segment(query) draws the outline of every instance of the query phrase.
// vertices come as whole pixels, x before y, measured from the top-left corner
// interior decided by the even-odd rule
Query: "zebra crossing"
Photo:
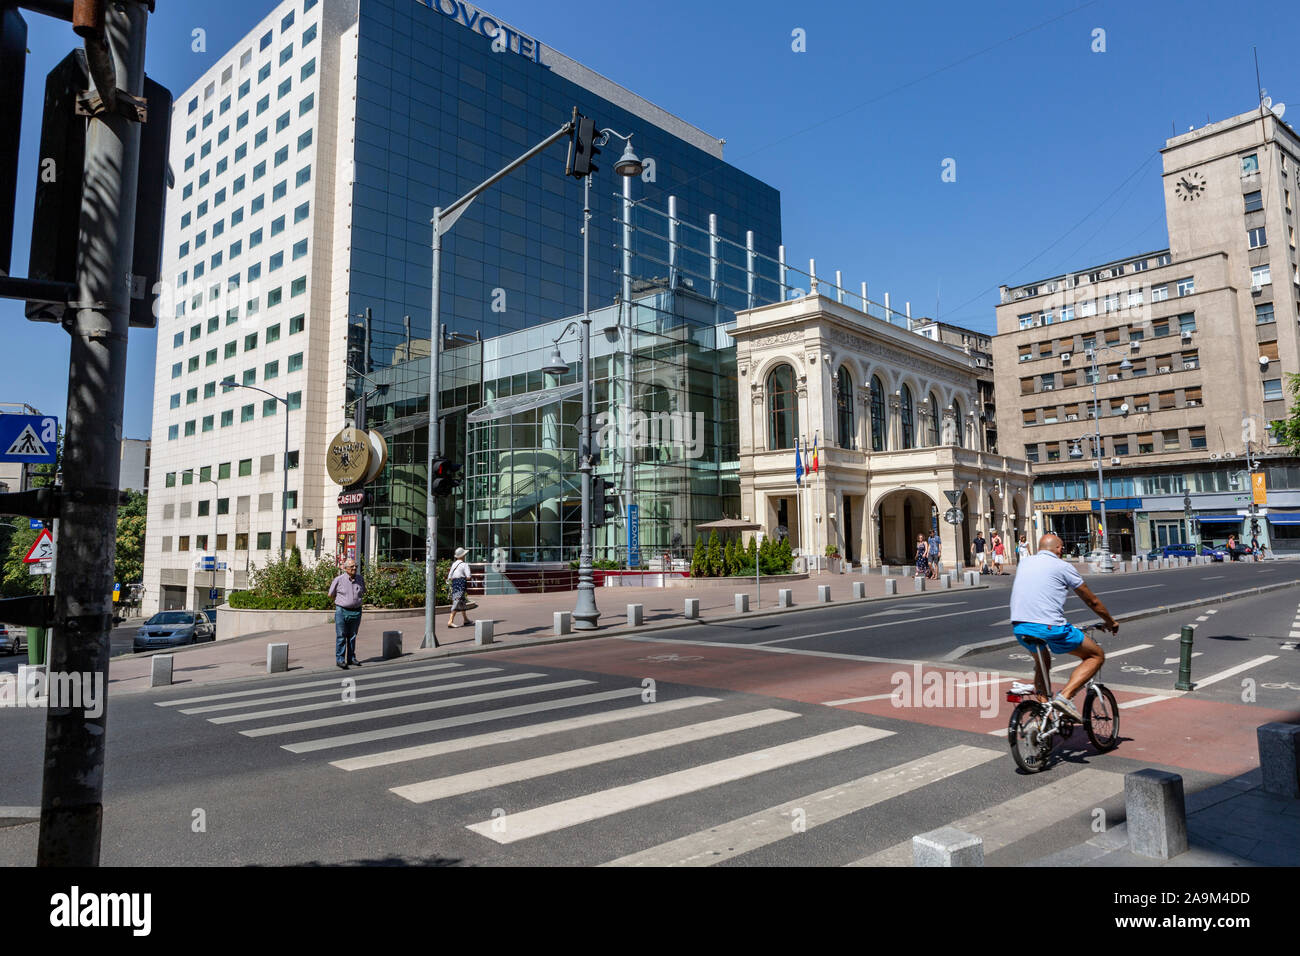
[[[478,847],[491,862],[511,862],[511,849],[544,845],[552,862],[615,866],[711,866],[757,854],[765,862],[910,865],[910,834],[950,824],[985,837],[986,854],[1065,826],[1078,844],[1091,837],[1086,815],[1123,794],[1123,773],[1065,766],[1034,780],[1015,776],[1004,747],[993,741],[936,742],[934,728],[884,729],[838,709],[755,697],[711,694],[596,674],[577,676],[479,659],[369,668],[345,677],[276,680],[251,688],[154,701],[186,719],[201,720],[296,758],[306,757],[453,830],[471,851]],[[824,834],[817,857],[799,834]],[[960,820],[946,809],[956,795],[963,797]],[[1059,839],[1039,855],[1062,849]],[[1022,792],[997,799],[1009,787]]]

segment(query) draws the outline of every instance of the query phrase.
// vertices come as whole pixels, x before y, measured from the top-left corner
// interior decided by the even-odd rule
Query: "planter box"
[[[251,634],[269,632],[278,633],[334,623],[334,610],[287,610],[235,609],[226,604],[218,607],[218,640],[228,640]],[[364,608],[362,623],[424,616],[424,607],[399,609],[380,609]]]

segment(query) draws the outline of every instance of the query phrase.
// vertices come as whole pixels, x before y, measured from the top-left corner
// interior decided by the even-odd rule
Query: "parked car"
[[[133,651],[138,652],[215,640],[215,626],[203,612],[174,610],[160,612],[151,617],[138,629],[133,642]]]
[[[1201,552],[1203,556],[1210,556],[1214,562],[1221,562],[1228,558],[1228,552],[1225,546],[1218,546],[1204,545]]]
[[[10,655],[16,655],[26,648],[26,627],[11,625],[0,625],[0,650]]]

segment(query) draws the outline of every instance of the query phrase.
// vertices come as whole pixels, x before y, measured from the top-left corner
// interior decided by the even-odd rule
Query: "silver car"
[[[215,640],[215,627],[201,611],[162,611],[151,617],[138,629],[133,641],[133,652],[138,652]]]
[[[11,625],[0,625],[0,652],[6,653],[10,655],[16,655],[26,648],[26,627]]]

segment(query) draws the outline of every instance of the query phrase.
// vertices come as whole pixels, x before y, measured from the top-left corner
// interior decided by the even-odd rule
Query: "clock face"
[[[1175,183],[1175,192],[1183,201],[1192,201],[1203,195],[1206,188],[1205,178],[1200,172],[1192,171],[1178,176]]]

